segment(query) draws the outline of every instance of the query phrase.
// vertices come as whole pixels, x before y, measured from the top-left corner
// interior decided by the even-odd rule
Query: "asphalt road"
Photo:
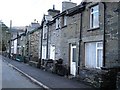
[[[16,76],[16,78],[19,78],[21,76],[24,74],[26,77],[30,78],[30,79],[38,84],[39,84],[39,86],[43,87],[38,90],[42,90],[41,89],[43,90],[54,89],[52,90],[57,89],[66,89],[70,90],[69,89],[73,90],[75,89],[82,90],[86,89],[86,90],[90,89],[94,90],[91,86],[87,85],[82,82],[80,82],[74,79],[70,79],[60,76],[59,75],[44,71],[40,69],[33,67],[32,67],[29,65],[24,63],[9,59],[0,55],[0,58],[1,56],[4,60],[5,61],[1,63],[5,63],[3,64],[3,68],[5,65],[10,68],[13,70],[11,71],[14,71],[20,75],[19,77],[17,77],[18,75],[14,75],[12,76]],[[24,81],[24,84],[25,84],[24,80],[27,78],[24,77],[23,81],[19,81],[21,82],[16,81],[15,85],[17,83],[19,84],[23,84]],[[11,74],[8,74],[7,71],[8,70],[2,70],[7,73],[5,74],[7,77],[8,79],[9,75],[11,76]],[[22,72],[20,73],[16,72],[15,70],[20,71],[18,72]],[[22,87],[24,86],[19,86],[22,88],[24,88]],[[33,88],[32,86],[30,87],[29,88],[31,88],[32,87]],[[9,65],[6,64],[9,63]],[[22,75],[20,74],[23,73]],[[11,81],[10,79],[10,81],[9,84]],[[35,90],[36,90],[36,89],[32,89]],[[13,80],[15,80],[14,78]],[[27,85],[25,85],[26,87]],[[23,89],[21,89],[23,90],[25,89]],[[13,68],[15,69],[12,69]],[[6,86],[6,83],[5,84]],[[26,83],[27,84],[29,83]]]
[[[9,65],[6,61],[0,59],[0,62],[2,62],[2,65],[0,65],[0,69],[2,66],[2,88],[37,88],[39,90],[40,87],[34,83],[29,80],[29,79],[25,77],[21,74],[15,70],[11,67]]]

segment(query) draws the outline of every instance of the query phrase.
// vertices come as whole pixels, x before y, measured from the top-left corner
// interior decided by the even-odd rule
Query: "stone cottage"
[[[8,43],[10,39],[11,33],[10,32],[10,28],[9,30],[8,26],[6,26],[1,20],[0,23],[0,54],[3,53],[8,53],[9,51],[9,43]]]
[[[76,5],[76,3],[68,2],[64,1],[62,4],[62,10],[61,14],[59,10],[55,10],[55,8],[51,9],[48,10],[48,15],[44,15],[40,26],[37,26],[38,30],[28,32],[26,36],[26,42],[25,40],[26,45],[25,54],[30,57],[32,54],[34,58],[35,57],[39,57],[39,59],[46,59],[46,60],[50,59],[57,60],[61,58],[62,60],[63,58],[63,65],[67,66],[70,75],[74,77],[78,77],[84,81],[86,81],[97,87],[99,87],[104,86],[103,82],[108,83],[109,83],[109,86],[114,86],[110,83],[111,81],[116,82],[115,79],[116,74],[119,70],[120,64],[120,29],[120,24],[119,26],[120,18],[120,2],[83,2],[79,5]],[[106,77],[110,77],[108,78],[106,80]],[[105,86],[107,87],[108,84]]]
[[[120,2],[82,2],[80,5],[76,6],[77,5],[72,3],[73,7],[71,8],[63,9],[63,11],[59,14],[53,17],[53,21],[47,25],[49,25],[49,37],[47,37],[49,45],[48,46],[48,52],[46,53],[49,53],[48,58],[50,58],[50,52],[53,54],[55,60],[61,58],[64,60],[64,64],[69,68],[69,73],[75,77],[78,76],[85,81],[92,83],[94,83],[98,88],[101,83],[101,74],[108,72],[105,70],[113,68],[120,67],[119,52],[120,49],[119,44],[120,39],[119,36],[119,6]],[[65,7],[64,5],[69,6],[67,2],[65,4],[65,1],[63,5]],[[49,48],[52,47],[53,51],[52,53]]]
[[[55,60],[55,56],[54,52],[51,52],[54,51],[53,49],[54,49],[55,48],[53,43],[54,41],[55,37],[53,37],[55,36],[54,35],[50,35],[54,38],[52,38],[51,39],[49,35],[51,34],[51,29],[52,30],[55,30],[54,26],[51,26],[50,23],[53,24],[50,22],[54,22],[53,17],[54,16],[58,14],[59,13],[61,12],[59,10],[55,10],[55,8],[53,5],[53,9],[49,9],[48,11],[48,15],[44,15],[43,18],[42,23],[41,27],[42,26],[41,30],[43,30],[39,32],[42,32],[42,36],[41,34],[42,39],[40,40],[40,44],[42,42],[41,46],[42,44],[41,48],[40,53],[42,52],[41,57],[41,59],[51,59]],[[50,51],[51,49],[52,49],[52,51]]]
[[[25,56],[30,57],[36,57],[38,59],[39,54],[37,53],[39,52],[38,47],[39,49],[39,43],[38,45],[39,41],[39,29],[37,29],[41,26],[40,25],[38,22],[34,21],[35,22],[30,22],[32,23],[28,26],[26,26],[26,31],[25,44]],[[32,61],[32,58],[31,59]]]
[[[11,32],[11,53],[14,54],[21,54],[21,43],[20,45],[21,41],[21,34],[25,32],[24,29],[24,27],[12,27]]]

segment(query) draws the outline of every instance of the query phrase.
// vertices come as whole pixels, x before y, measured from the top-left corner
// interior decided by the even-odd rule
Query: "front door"
[[[75,77],[76,73],[76,45],[75,44],[71,44],[71,46],[70,51],[71,49],[70,58],[70,74],[74,75]]]

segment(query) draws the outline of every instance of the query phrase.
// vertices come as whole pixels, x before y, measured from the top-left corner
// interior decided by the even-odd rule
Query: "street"
[[[4,61],[3,64],[4,64],[3,67],[5,66],[9,68],[10,70],[8,71],[4,69],[4,72],[6,72],[4,77],[7,76],[9,76],[8,75],[7,71],[8,72],[12,69],[12,71],[16,72],[17,73],[19,74],[15,76],[14,74],[13,77],[14,75],[17,79],[20,78],[21,74],[20,74],[13,69],[12,68],[8,66],[9,65],[12,65],[17,68],[23,72],[25,73],[23,74],[27,74],[27,77],[31,79],[31,77],[34,79],[32,79],[34,83],[35,81],[39,86],[43,87],[41,89],[45,88],[45,89],[60,88],[66,88],[70,89],[68,88],[81,89],[88,88],[92,88],[91,86],[87,85],[86,85],[82,82],[80,82],[76,80],[72,79],[74,80],[71,79],[71,80],[67,78],[59,76],[55,74],[48,72],[45,71],[31,66],[27,64],[20,62],[7,58],[3,56],[0,57],[2,57],[2,61]],[[27,86],[29,86],[27,82],[27,85],[25,85],[25,84],[24,80],[23,81],[19,82],[17,80],[17,83],[22,84],[21,82],[24,82],[24,85]],[[26,80],[26,78],[22,77],[24,79]],[[8,64],[7,66],[6,62],[7,63],[10,63]],[[32,86],[28,88],[34,87]],[[11,76],[12,76],[12,75],[8,74]],[[16,81],[14,80],[12,80],[12,81]],[[29,80],[27,80],[28,81],[29,83]],[[24,86],[19,86],[22,87]],[[32,76],[30,77],[28,76]],[[11,79],[10,81],[9,81],[10,83]],[[8,77],[7,78],[9,79]]]
[[[15,70],[11,67],[9,65],[6,61],[0,59],[1,62],[2,60],[2,88],[40,88],[40,87],[32,82],[21,74]]]

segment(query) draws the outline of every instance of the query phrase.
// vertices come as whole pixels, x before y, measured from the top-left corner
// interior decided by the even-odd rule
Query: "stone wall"
[[[120,72],[118,72],[117,77],[117,82],[116,83],[118,90],[120,89]]]
[[[119,54],[118,56],[118,49],[119,51],[118,46],[119,48],[118,43],[119,39],[118,38],[118,30],[119,32],[118,27],[119,23],[118,22],[118,10],[117,12],[118,6],[118,2],[113,2],[115,3],[108,2],[110,3],[106,3],[106,7],[105,20],[106,24],[105,27],[106,27],[105,31],[106,35],[105,34],[106,42],[106,67],[109,67],[120,66],[120,62],[119,62],[118,58]]]
[[[67,19],[67,26],[61,28],[61,32],[62,30],[61,35],[61,40],[60,38],[61,42],[61,56],[64,61],[64,65],[65,64],[69,65],[70,63],[69,59],[70,61],[70,44],[76,44],[77,51],[75,52],[77,53],[76,57],[78,57],[78,55],[79,51],[78,53],[79,48],[78,50],[79,46],[78,48],[79,44],[79,39],[80,25],[80,14],[76,14],[72,16],[68,16]],[[76,62],[78,61],[78,58],[75,59],[77,59]],[[61,23],[62,25],[62,22]]]
[[[48,43],[49,47],[48,45],[48,53],[49,51],[48,56],[50,59],[50,48],[51,46],[55,46],[56,49],[55,50],[56,55],[58,51],[56,47],[57,42],[56,44],[57,41],[59,43],[58,39],[56,33],[57,35],[55,27],[56,24],[54,22],[53,24],[49,26],[49,37],[48,41],[49,45]],[[57,59],[57,56],[55,56],[55,59]]]
[[[102,71],[98,69],[80,69],[80,77],[79,75],[80,80],[81,80],[88,83],[89,84],[95,87],[100,88],[101,87],[102,79],[102,74],[104,74],[108,72],[106,71]]]
[[[38,57],[39,55],[38,56],[39,44],[39,29],[38,31],[34,31],[34,32],[30,34],[30,48],[31,50],[30,49],[32,56],[33,57]]]
[[[81,44],[80,51],[81,49],[80,54],[81,52],[80,57],[80,66],[83,67],[85,66],[85,43],[90,42],[97,42],[101,41],[102,42],[103,41],[103,37],[104,25],[104,5],[102,3],[92,2],[94,3],[89,3],[87,4],[85,9],[82,13],[82,32],[81,30],[82,36],[81,35],[82,39]],[[99,21],[100,19],[99,23],[100,23],[98,28],[92,29],[90,29],[90,7],[94,5],[97,5],[95,4],[99,4],[99,9],[100,7],[99,12]]]
[[[120,64],[120,1],[118,7],[119,7],[118,10],[118,60]]]
[[[111,67],[116,66],[120,64],[118,58],[118,38],[118,12],[115,11],[118,9],[118,3],[114,2],[115,3],[107,2],[105,4],[103,3],[92,2],[94,3],[88,3],[86,6],[85,11],[82,12],[83,15],[82,20],[82,38],[80,50],[80,63],[81,65],[79,66],[84,67],[85,65],[85,43],[88,42],[96,42],[103,41],[104,25],[104,21],[105,21],[105,34],[106,43],[105,41],[106,48],[105,53],[106,51],[106,59],[105,64],[106,62],[106,67]],[[50,27],[49,40],[49,45],[50,45],[55,44],[56,51],[55,53],[56,59],[62,58],[64,60],[64,64],[69,64],[70,56],[70,44],[72,43],[76,44],[77,48],[77,56],[76,54],[77,59],[76,61],[78,62],[79,45],[80,25],[80,13],[70,16],[67,16],[67,26],[61,27],[61,28],[56,30],[55,27],[55,23]],[[90,7],[97,4],[99,4],[100,12],[99,17],[100,23],[98,28],[94,29],[90,29]],[[60,21],[60,25],[62,25],[63,21],[61,21]],[[60,20],[63,20],[62,19],[63,17],[61,15]],[[106,8],[105,12],[104,14],[104,9]],[[104,20],[104,16],[105,14],[105,20]],[[50,46],[49,46],[49,50],[50,50]]]
[[[104,70],[96,69],[81,69],[80,71],[80,75],[79,79],[85,82],[86,82],[91,85],[97,88],[101,88],[102,89],[106,88],[115,89],[117,88],[119,90],[120,86],[120,72],[118,73],[117,74],[118,71],[114,68],[109,69],[111,68],[107,69],[102,69]]]
[[[95,4],[96,3],[92,3],[87,6],[86,5],[86,9],[83,13],[82,22],[82,34],[81,51],[81,56],[80,54],[81,60],[81,68],[83,69],[80,69],[80,79],[82,79],[84,81],[89,83],[94,86],[98,88],[100,87],[101,88],[108,87],[115,88],[116,84],[116,71],[114,70],[110,70],[92,69],[85,69],[85,44],[86,42],[103,41],[104,22],[105,21],[105,38],[106,42],[105,43],[106,47],[105,52],[106,52],[105,67],[115,67],[120,65],[120,61],[118,57],[120,56],[118,53],[120,51],[118,51],[120,47],[118,46],[119,40],[119,34],[118,16],[118,12],[116,11],[118,8],[118,3],[114,2],[114,3],[109,2],[109,4],[107,1],[106,6],[105,19],[104,21],[104,7],[105,7],[103,3],[99,3],[100,7],[100,27],[94,30],[90,30],[89,25],[89,8],[90,6]],[[118,79],[117,84],[119,88],[119,73],[118,75]]]

